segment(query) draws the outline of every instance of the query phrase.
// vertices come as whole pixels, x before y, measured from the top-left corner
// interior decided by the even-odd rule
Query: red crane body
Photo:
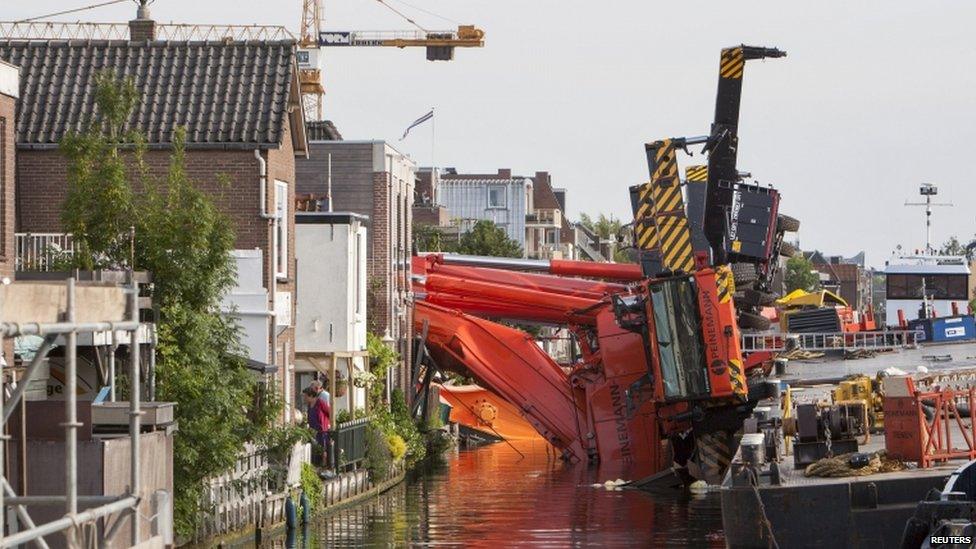
[[[560,272],[597,277],[605,273],[608,281],[526,272],[550,269],[550,263],[433,254],[414,258],[415,324],[419,332],[426,323],[428,349],[439,367],[469,374],[519,408],[538,431],[570,460],[588,460],[615,467],[607,472],[636,478],[652,474],[670,465],[663,444],[667,437],[694,429],[692,409],[712,413],[743,403],[748,395],[731,297],[731,274],[710,269],[669,279],[633,279],[641,272],[638,265],[561,262],[551,268]],[[580,351],[572,364],[558,365],[526,332],[494,322],[499,319],[561,326],[572,332]]]

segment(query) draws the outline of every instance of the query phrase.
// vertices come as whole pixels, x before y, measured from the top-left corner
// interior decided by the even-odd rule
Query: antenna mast
[[[932,197],[938,195],[938,186],[928,183],[921,183],[919,189],[919,194],[925,198],[925,202],[906,202],[905,206],[924,206],[926,209],[926,241],[925,254],[932,255],[935,253],[931,243],[932,206],[943,206],[950,207],[954,205],[948,202],[938,203],[932,202]]]

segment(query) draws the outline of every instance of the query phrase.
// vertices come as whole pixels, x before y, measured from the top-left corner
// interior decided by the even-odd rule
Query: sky
[[[976,43],[972,36],[976,2],[939,0],[778,2],[751,0],[733,2],[624,0],[385,0],[428,30],[452,28],[459,22],[479,25],[486,32],[486,48],[458,50],[452,62],[427,62],[423,49],[329,48],[324,53],[325,112],[347,139],[385,139],[423,166],[432,164],[474,173],[509,168],[520,175],[549,170],[556,186],[568,189],[568,215],[607,213],[630,220],[627,187],[647,179],[643,143],[664,137],[707,134],[713,114],[720,48],[741,43],[786,49],[788,58],[751,62],[746,67],[740,127],[739,169],[751,172],[759,183],[775,185],[782,194],[781,211],[801,220],[800,247],[849,256],[864,249],[870,265],[881,266],[899,244],[906,250],[925,247],[924,209],[903,204],[919,201],[918,185],[924,181],[940,186],[939,201],[955,204],[934,209],[932,239],[939,244],[954,234],[967,241],[976,233],[976,187],[965,165],[976,139]],[[159,22],[284,25],[298,31],[302,0],[157,0],[150,9]],[[393,30],[413,27],[376,0],[325,0],[326,30]],[[97,2],[93,0],[36,0],[6,3],[0,19],[15,20]],[[123,3],[54,19],[123,22],[134,17],[135,5]],[[415,129],[405,141],[398,141],[406,126],[434,106],[434,124]]]

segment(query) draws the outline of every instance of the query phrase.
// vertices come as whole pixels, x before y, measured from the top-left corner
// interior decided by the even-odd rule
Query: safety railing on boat
[[[822,351],[839,350],[843,351],[866,350],[884,350],[915,347],[920,339],[918,332],[911,330],[894,330],[890,331],[803,333],[750,333],[742,334],[742,351],[747,352],[769,351],[774,352],[782,352],[796,349],[810,351]]]

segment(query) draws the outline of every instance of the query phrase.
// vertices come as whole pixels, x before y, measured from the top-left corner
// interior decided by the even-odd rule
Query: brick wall
[[[267,155],[268,182],[269,188],[268,197],[272,202],[269,206],[269,213],[274,211],[274,183],[278,181],[286,183],[288,187],[288,195],[285,202],[288,206],[287,222],[288,226],[288,257],[287,276],[275,281],[275,290],[279,292],[290,292],[292,302],[291,317],[288,321],[288,328],[277,335],[276,363],[279,367],[278,380],[283,383],[279,386],[284,392],[285,403],[287,408],[286,418],[290,419],[291,409],[296,406],[294,399],[296,392],[291,386],[294,379],[295,335],[294,331],[296,303],[296,278],[297,268],[295,260],[295,218],[294,211],[296,188],[296,161],[287,116],[286,125],[283,132],[284,138],[281,148],[268,150]],[[266,253],[266,277],[274,276],[275,271],[274,254]],[[267,235],[264,241],[267,246],[273,243],[273,226],[268,226]]]
[[[389,175],[383,171],[372,174],[372,210],[369,215],[371,220],[370,233],[371,250],[368,254],[367,269],[369,287],[373,298],[368,320],[370,329],[376,333],[381,334],[390,327],[392,300],[392,281],[390,276],[391,246]]]
[[[260,217],[259,164],[252,150],[213,150],[191,149],[186,154],[186,173],[191,180],[213,197],[219,209],[232,220],[236,235],[235,247],[239,249],[261,249],[267,262],[263,284],[269,291],[269,308],[274,309],[272,282],[274,265],[272,221]],[[59,151],[22,149],[17,153],[16,180],[17,195],[16,232],[62,232],[60,217],[66,193],[67,179],[67,161]],[[268,170],[266,205],[268,213],[274,213],[275,180],[288,183],[289,264],[288,278],[276,281],[277,291],[292,292],[292,320],[289,324],[294,325],[295,291],[294,229],[295,161],[289,131],[285,129],[286,141],[281,148],[264,152]],[[149,150],[145,158],[151,177],[164,178],[169,168],[170,150]],[[294,337],[292,327],[278,334],[276,364],[292,365],[294,361]],[[285,368],[279,368],[279,381],[284,381]]]
[[[371,229],[372,251],[368,258],[368,272],[373,300],[373,306],[370,310],[370,328],[377,333],[389,333],[395,342],[395,347],[402,357],[400,367],[395,374],[395,385],[408,393],[412,352],[413,317],[409,262],[411,253],[413,184],[396,180],[388,172],[377,172],[372,175],[373,205]]]
[[[0,232],[2,236],[0,240],[0,276],[13,276],[15,257],[15,185],[16,164],[15,145],[15,110],[16,102],[14,98],[0,94]]]
[[[414,206],[412,209],[412,220],[415,225],[449,226],[450,222],[450,216],[448,210],[443,206]]]

